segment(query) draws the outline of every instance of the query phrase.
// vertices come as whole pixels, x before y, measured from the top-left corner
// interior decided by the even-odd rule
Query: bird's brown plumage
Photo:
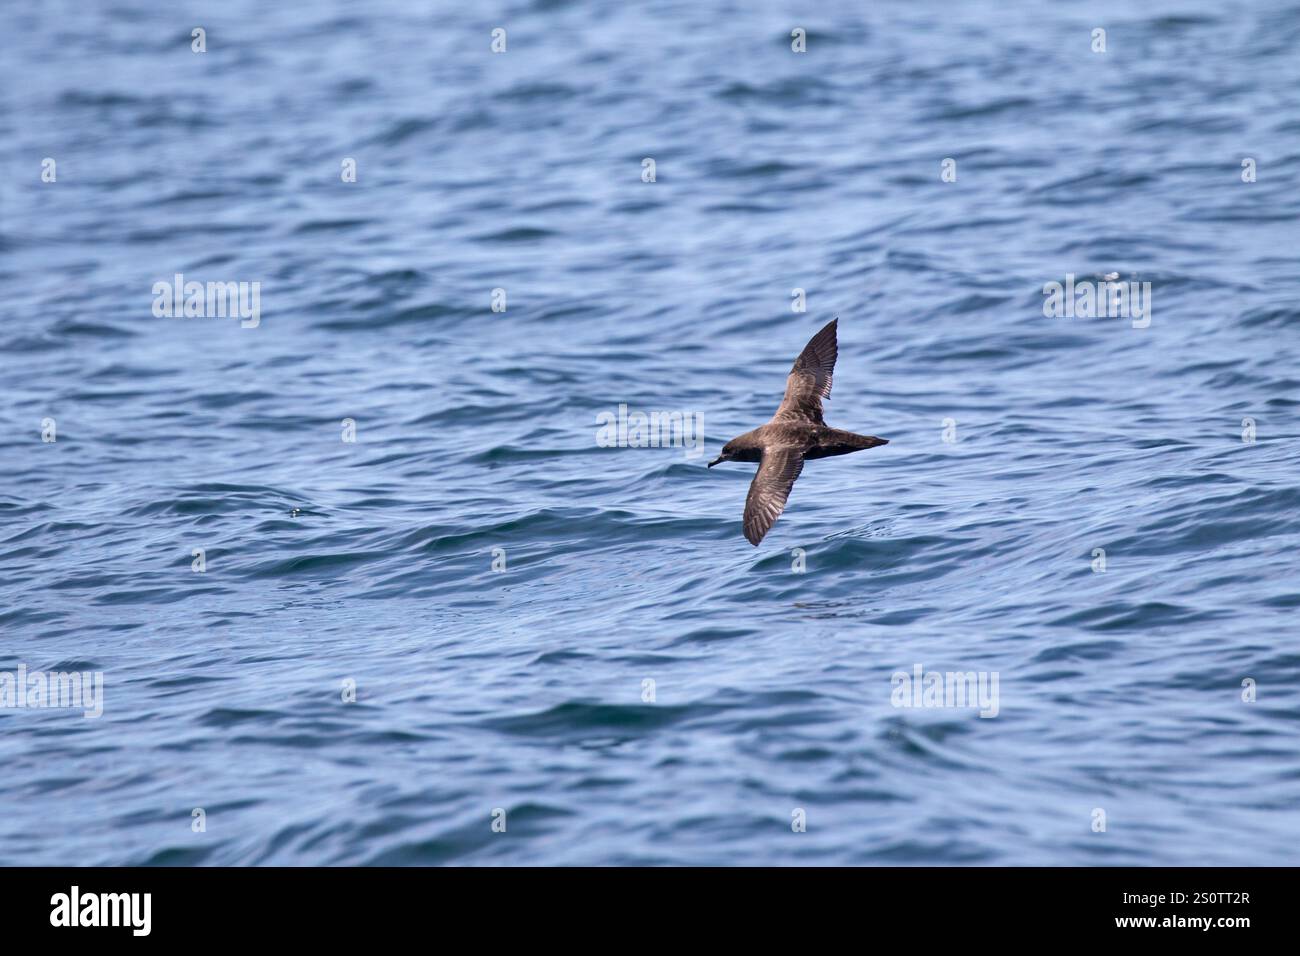
[[[783,400],[770,422],[729,442],[711,466],[725,460],[759,461],[759,468],[751,484],[745,505],[743,528],[746,539],[757,546],[783,511],[794,483],[800,475],[805,460],[841,455],[887,443],[886,439],[860,435],[826,426],[821,402],[830,395],[837,354],[837,318],[813,336],[795,361],[788,379]]]

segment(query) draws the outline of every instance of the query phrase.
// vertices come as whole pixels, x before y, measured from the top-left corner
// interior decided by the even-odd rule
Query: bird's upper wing
[[[829,397],[832,385],[832,375],[838,352],[837,343],[837,319],[834,319],[810,340],[795,362],[788,378],[784,398],[773,419],[801,419],[824,425],[821,399]]]
[[[756,547],[784,509],[790,490],[801,472],[804,460],[801,449],[789,447],[766,447],[763,452],[760,466],[751,484],[747,497],[743,520],[744,536]]]

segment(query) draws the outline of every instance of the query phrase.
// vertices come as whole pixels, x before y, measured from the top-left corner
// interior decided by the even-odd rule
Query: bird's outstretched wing
[[[832,375],[838,352],[837,343],[837,319],[834,319],[809,341],[795,362],[788,378],[784,398],[775,415],[774,420],[804,420],[823,425],[822,399],[829,397],[832,385]]]
[[[756,547],[783,511],[792,486],[801,473],[804,460],[801,448],[769,447],[764,449],[760,466],[751,484],[747,497],[743,521],[744,536]]]

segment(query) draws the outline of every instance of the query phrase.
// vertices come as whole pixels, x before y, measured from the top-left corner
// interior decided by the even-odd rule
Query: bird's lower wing
[[[756,547],[783,511],[791,489],[801,472],[804,459],[800,449],[778,448],[764,448],[760,466],[752,482],[748,493],[743,520],[744,536]]]

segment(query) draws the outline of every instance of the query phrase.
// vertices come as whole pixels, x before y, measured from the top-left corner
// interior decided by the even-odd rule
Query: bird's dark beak
[[[719,457],[712,461],[708,463],[707,467],[710,468],[724,461],[724,457],[720,455]]]

